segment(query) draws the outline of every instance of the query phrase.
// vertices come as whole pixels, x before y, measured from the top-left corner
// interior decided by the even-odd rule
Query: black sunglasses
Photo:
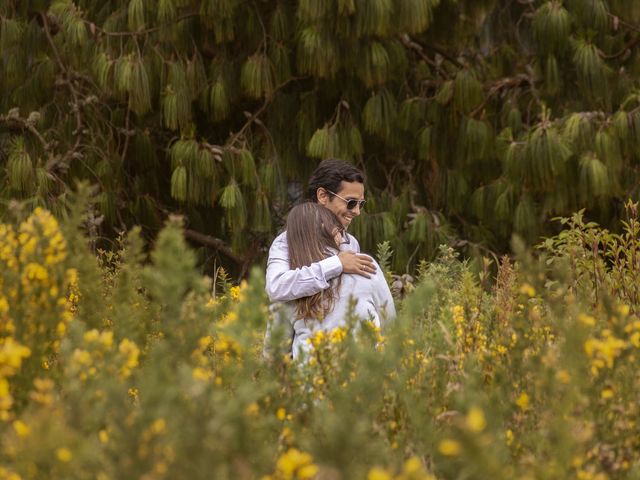
[[[356,206],[358,206],[361,210],[366,202],[366,200],[346,199],[335,193],[329,190],[325,189],[327,192],[333,195],[346,202],[346,206],[348,210],[352,210],[356,208]]]

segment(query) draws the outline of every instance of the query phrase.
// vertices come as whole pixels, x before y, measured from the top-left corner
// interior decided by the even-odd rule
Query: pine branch
[[[245,265],[246,259],[238,255],[222,240],[212,236],[208,235],[189,229],[185,229],[184,234],[187,239],[212,248],[219,251],[237,264],[241,266]]]
[[[40,13],[46,37],[54,55],[56,61],[65,78],[63,83],[66,84],[74,100],[72,106],[76,120],[76,128],[73,133],[76,135],[76,140],[74,145],[59,162],[60,163],[64,164],[67,159],[74,157],[81,141],[82,132],[83,128],[83,124],[80,112],[80,96],[78,92],[75,88],[69,71],[66,67],[56,47],[52,37],[47,17],[45,13]]]
[[[272,99],[267,98],[259,109],[252,114],[248,112],[243,112],[248,119],[238,132],[232,135],[228,143],[229,145],[233,145],[244,133],[254,122],[258,121],[258,118],[264,111],[270,103]]]
[[[6,123],[10,128],[13,124],[21,129],[26,129],[36,137],[43,147],[44,151],[49,151],[49,143],[44,138],[42,134],[37,130],[33,124],[35,122],[31,119],[31,115],[26,119],[21,117],[16,109],[11,109],[7,115],[0,115],[0,123]]]
[[[94,23],[83,18],[83,22],[88,25],[89,29],[93,34],[98,33],[107,36],[121,37],[128,36],[136,37],[137,36],[145,35],[159,31],[163,28],[178,22],[194,17],[199,16],[200,12],[189,12],[191,13],[186,13],[175,19],[172,23],[168,23],[154,27],[138,31],[130,31],[110,32],[99,27]]]
[[[487,104],[493,96],[503,89],[515,88],[527,82],[533,89],[535,84],[535,80],[525,74],[521,74],[514,77],[509,77],[499,80],[490,86],[483,102],[475,109],[470,113],[470,117],[473,117],[484,109]]]
[[[454,65],[459,68],[465,68],[462,64],[447,52],[443,49],[434,45],[423,45],[419,43],[414,40],[407,34],[402,34],[400,37],[401,42],[408,48],[415,51],[426,61],[433,64],[433,61],[429,59],[424,53],[425,48],[433,51],[439,54],[444,58]]]
[[[136,132],[130,130],[130,119],[131,109],[128,105],[127,107],[125,121],[125,126],[123,130],[123,133],[125,137],[124,145],[122,150],[121,157],[121,161],[124,163],[130,140],[130,139]]]
[[[628,52],[630,53],[632,49],[640,43],[640,34],[623,46],[620,51],[613,54],[607,55],[599,51],[601,58],[608,60],[615,59],[624,55]]]
[[[638,32],[640,32],[640,26],[636,25],[630,23],[625,21],[619,17],[609,12],[608,11],[608,16],[611,18],[615,25],[616,24],[620,24],[631,30]]]
[[[285,86],[290,82],[307,78],[307,75],[302,77],[292,77],[286,80],[286,81],[275,87],[271,95],[266,97],[261,107],[256,111],[254,113],[244,112],[245,116],[248,118],[247,122],[243,125],[239,131],[232,135],[227,143],[229,145],[235,144],[248,128],[254,123],[261,122],[258,118],[265,110],[268,107],[277,91]]]

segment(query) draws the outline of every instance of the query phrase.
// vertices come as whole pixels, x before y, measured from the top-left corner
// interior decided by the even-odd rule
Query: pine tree
[[[7,0],[0,5],[0,152],[3,162],[0,195],[63,207],[66,191],[82,178],[97,185],[96,203],[104,236],[139,223],[154,230],[170,210],[185,214],[188,228],[223,240],[248,262],[257,260],[280,226],[297,190],[321,158],[341,157],[363,168],[367,174],[367,211],[352,227],[366,250],[374,252],[376,243],[390,239],[397,267],[434,253],[438,244],[460,238],[459,244],[505,250],[514,231],[532,241],[554,228],[547,219],[583,208],[601,223],[613,223],[625,198],[638,196],[636,167],[640,157],[640,96],[638,92],[640,3],[621,0],[534,0],[526,3],[503,0],[314,0],[259,2],[228,0],[131,0],[120,2],[91,2],[87,0]]]

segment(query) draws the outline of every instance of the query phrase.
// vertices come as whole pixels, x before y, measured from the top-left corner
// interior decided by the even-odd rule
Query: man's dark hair
[[[364,183],[364,174],[356,167],[342,160],[336,159],[327,159],[322,161],[314,171],[309,179],[308,194],[308,198],[317,203],[317,191],[319,187],[335,193],[339,193],[341,182],[355,182]]]

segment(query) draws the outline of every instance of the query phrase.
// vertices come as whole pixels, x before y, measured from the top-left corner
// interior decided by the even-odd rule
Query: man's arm
[[[290,270],[288,247],[285,234],[280,234],[274,241],[269,252],[266,275],[266,291],[272,302],[285,302],[313,295],[329,287],[329,281],[343,273],[353,273],[368,277],[376,272],[372,258],[366,255],[356,254],[355,251],[359,251],[359,245],[355,237],[351,236],[348,244],[341,245],[341,252],[336,256],[332,256],[308,266]]]
[[[342,263],[337,256],[332,256],[308,266],[290,270],[288,248],[285,234],[281,234],[274,241],[269,252],[266,275],[266,291],[272,302],[285,302],[313,295],[329,287],[329,281],[342,273]]]

